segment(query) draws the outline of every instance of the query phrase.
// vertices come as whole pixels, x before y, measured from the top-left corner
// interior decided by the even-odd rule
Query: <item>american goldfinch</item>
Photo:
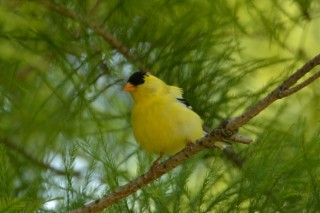
[[[134,105],[131,116],[133,132],[136,140],[145,151],[159,154],[161,156],[164,154],[173,154],[181,150],[189,143],[194,142],[203,136],[202,119],[191,108],[187,101],[182,96],[182,89],[177,87],[168,85],[158,78],[148,73],[140,71],[131,75],[123,89],[125,91],[130,93],[134,101]]]

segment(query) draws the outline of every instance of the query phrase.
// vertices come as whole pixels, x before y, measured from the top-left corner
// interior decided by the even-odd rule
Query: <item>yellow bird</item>
[[[131,75],[123,89],[124,91],[129,92],[132,96],[134,101],[134,105],[131,116],[133,132],[136,140],[145,151],[159,154],[160,158],[164,154],[173,154],[183,149],[189,143],[194,142],[203,136],[202,119],[191,108],[187,101],[182,96],[182,89],[177,87],[168,85],[158,78],[148,73],[140,71]]]

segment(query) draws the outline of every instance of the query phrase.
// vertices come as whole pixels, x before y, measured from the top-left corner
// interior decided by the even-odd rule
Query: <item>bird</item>
[[[165,154],[174,154],[180,151],[189,144],[194,142],[204,136],[204,132],[202,127],[203,122],[199,115],[193,111],[191,106],[183,97],[183,92],[181,88],[174,86],[168,85],[163,81],[148,72],[139,71],[132,74],[123,88],[123,91],[130,93],[133,99],[134,103],[131,114],[131,120],[134,137],[143,150],[150,153],[156,153],[161,157]],[[218,144],[219,148],[224,149],[224,145]]]

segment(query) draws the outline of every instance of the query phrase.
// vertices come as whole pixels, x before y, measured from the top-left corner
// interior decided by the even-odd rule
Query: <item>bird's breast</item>
[[[171,154],[179,151],[184,148],[187,143],[194,141],[202,136],[202,121],[198,115],[178,102],[160,99],[156,99],[141,103],[135,104],[132,113],[132,124],[134,135],[137,141],[143,149],[149,152],[162,153],[160,152]]]

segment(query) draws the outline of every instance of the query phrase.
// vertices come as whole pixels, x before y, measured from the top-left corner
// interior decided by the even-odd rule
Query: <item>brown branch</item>
[[[37,159],[25,150],[20,147],[13,142],[11,141],[7,138],[2,138],[4,139],[0,140],[0,144],[2,144],[9,149],[13,150],[18,153],[26,159],[33,163],[35,165],[43,169],[49,170],[53,172],[58,175],[66,175],[66,172],[63,170],[61,170],[51,166],[52,165],[43,162]],[[74,171],[71,174],[71,175],[76,176],[80,176],[80,172]]]
[[[310,71],[315,67],[320,64],[320,53],[299,69],[279,86],[275,89],[267,96],[256,104],[250,108],[243,114],[235,118],[231,119],[226,122],[225,129],[228,129],[230,131],[236,131],[237,129],[245,124],[254,117],[275,101],[292,94],[298,91],[306,86],[311,83],[318,78],[319,78],[319,74],[315,74],[314,80],[311,76],[310,80],[308,79],[303,83],[299,87],[299,85],[292,91],[286,95],[282,95],[289,91],[292,86],[297,83],[297,81]]]
[[[130,51],[130,49],[128,48],[115,38],[112,34],[108,32],[99,24],[93,21],[92,21],[87,17],[83,17],[79,14],[71,10],[64,8],[59,5],[49,1],[43,0],[33,0],[31,1],[39,3],[52,10],[64,16],[80,23],[90,28],[98,34],[107,42],[116,49],[129,61],[136,63],[142,71],[147,72],[151,71],[139,60],[139,59],[137,55]]]
[[[102,2],[101,0],[96,0],[96,1],[91,9],[89,10],[88,15],[91,15],[89,16],[94,15],[94,12],[95,14],[97,10]]]
[[[141,176],[130,182],[120,187],[114,192],[104,197],[93,202],[82,208],[72,211],[72,213],[88,213],[97,212],[111,205],[125,197],[135,192],[139,189],[147,185],[147,184],[160,177],[164,174],[170,171],[185,161],[205,148],[205,146],[213,142],[219,140],[212,137],[207,136],[197,141],[197,144],[191,145],[187,147],[170,158],[162,163],[154,165],[152,170],[150,170]]]
[[[310,84],[320,77],[320,71],[317,72],[306,80],[299,84],[294,87],[291,88],[281,92],[279,95],[280,98],[282,98],[290,95],[296,92]]]
[[[239,154],[235,152],[231,146],[227,147],[223,150],[223,152],[227,157],[227,158],[231,160],[231,162],[239,168],[242,168],[243,166],[244,160],[243,158],[239,156]]]
[[[185,148],[185,149],[179,152],[167,160],[160,164],[155,165],[152,170],[149,170],[148,172],[134,180],[120,187],[115,191],[98,200],[92,202],[81,208],[72,211],[72,213],[90,213],[97,212],[113,204],[127,196],[135,192],[174,168],[181,164],[189,158],[202,150],[206,147],[212,147],[213,142],[226,140],[234,136],[234,133],[237,129],[245,124],[276,100],[277,100],[283,97],[278,95],[290,89],[295,83],[316,66],[320,64],[320,54],[311,60],[301,68],[298,70],[267,96],[240,116],[223,122],[218,128],[214,129],[211,133],[200,139],[194,144]],[[305,80],[310,84],[312,80]],[[317,75],[313,81],[319,77],[319,75]],[[300,87],[296,92],[304,87]],[[234,137],[238,139],[238,136]]]
[[[252,140],[251,138],[248,138],[244,136],[236,134],[232,134],[234,135],[230,136],[230,138],[228,138],[228,140],[233,142],[236,143],[249,144],[253,141]]]

